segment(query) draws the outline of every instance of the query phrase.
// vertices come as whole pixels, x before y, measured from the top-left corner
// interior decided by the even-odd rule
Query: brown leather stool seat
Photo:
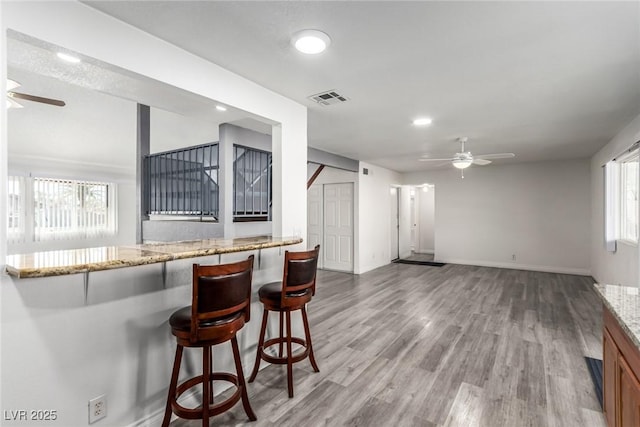
[[[192,419],[202,419],[202,426],[209,426],[209,417],[226,411],[231,408],[240,400],[249,419],[253,421],[257,419],[249,403],[240,357],[236,334],[250,318],[250,307],[253,255],[246,260],[238,263],[209,266],[193,265],[193,282],[192,305],[179,309],[172,314],[169,320],[171,330],[177,341],[177,347],[162,427],[168,427],[173,412],[180,418]],[[184,347],[201,347],[203,352],[203,374],[186,380],[178,386],[178,378]],[[213,372],[212,345],[231,341],[236,370],[236,374],[221,372]],[[188,390],[202,383],[202,405],[196,408],[186,408],[178,403],[179,397]],[[227,400],[214,404],[213,380],[231,382],[237,389]]]
[[[277,305],[281,302],[282,286],[282,282],[274,282],[263,285],[260,289],[258,294],[260,299],[268,300],[272,303]],[[311,289],[306,289],[301,291],[295,292],[288,292],[286,296],[293,297],[302,297],[307,295],[311,296]]]
[[[279,282],[274,282],[263,285],[258,292],[259,298],[264,306],[262,324],[254,368],[249,380],[250,383],[254,381],[259,370],[261,359],[273,364],[287,364],[287,380],[289,397],[293,397],[293,384],[292,365],[308,357],[315,372],[320,372],[314,356],[306,309],[306,305],[315,293],[316,274],[319,249],[319,245],[310,251],[300,252],[285,252],[283,281]],[[269,311],[275,311],[280,313],[279,336],[265,341],[265,335]],[[291,311],[301,311],[305,334],[305,338],[293,337],[291,331]],[[265,349],[277,344],[279,345],[278,356],[267,353]],[[303,351],[293,354],[292,347],[293,342],[303,347]],[[286,343],[287,353],[285,358],[283,355],[283,347]],[[286,315],[286,337],[284,333],[285,317]]]

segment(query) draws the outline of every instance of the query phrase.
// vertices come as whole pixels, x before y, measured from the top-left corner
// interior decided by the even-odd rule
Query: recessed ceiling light
[[[429,125],[432,123],[432,119],[430,118],[418,118],[413,121],[413,124],[417,126],[424,126]]]
[[[299,51],[306,54],[317,54],[322,52],[330,45],[331,41],[327,34],[318,30],[303,30],[294,34],[291,40],[292,45]]]
[[[77,57],[62,52],[58,52],[57,54],[58,58],[59,58],[68,62],[75,63],[79,63],[80,61],[81,60]]]
[[[216,109],[219,111],[226,111],[227,109],[227,108],[221,105],[216,105]]]

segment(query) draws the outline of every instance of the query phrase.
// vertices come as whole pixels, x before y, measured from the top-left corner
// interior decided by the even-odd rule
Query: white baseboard
[[[434,249],[422,249],[424,250],[420,250],[414,251],[414,253],[423,254],[433,254],[435,253]]]
[[[591,276],[591,272],[589,269],[571,268],[556,266],[533,265],[508,262],[501,262],[485,261],[471,260],[452,258],[439,258],[434,261],[446,263],[490,267],[534,271],[554,273],[578,275],[587,276]]]

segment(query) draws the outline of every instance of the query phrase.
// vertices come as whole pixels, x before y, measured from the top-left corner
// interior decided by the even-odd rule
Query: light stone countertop
[[[22,278],[44,277],[88,272],[135,266],[188,258],[254,250],[298,244],[304,241],[298,237],[284,237],[256,236],[231,239],[214,239],[160,243],[151,243],[128,246],[114,247],[100,247],[39,252],[29,254],[7,255],[6,260],[6,270],[9,275]]]
[[[631,340],[640,349],[640,288],[618,285],[594,284],[596,292]]]

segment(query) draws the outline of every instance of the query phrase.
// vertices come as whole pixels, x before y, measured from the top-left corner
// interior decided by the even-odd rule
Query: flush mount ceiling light
[[[221,111],[226,111],[227,109],[227,108],[221,105],[216,105],[216,110]]]
[[[57,55],[57,57],[65,61],[72,63],[78,63],[80,62],[80,58],[74,56],[63,52],[58,52]]]
[[[299,51],[306,54],[317,54],[322,52],[331,44],[331,40],[327,34],[318,30],[303,30],[294,34],[291,40],[292,45]]]
[[[426,126],[431,124],[433,119],[424,117],[423,118],[419,118],[414,120],[413,123],[414,125],[419,126]]]

